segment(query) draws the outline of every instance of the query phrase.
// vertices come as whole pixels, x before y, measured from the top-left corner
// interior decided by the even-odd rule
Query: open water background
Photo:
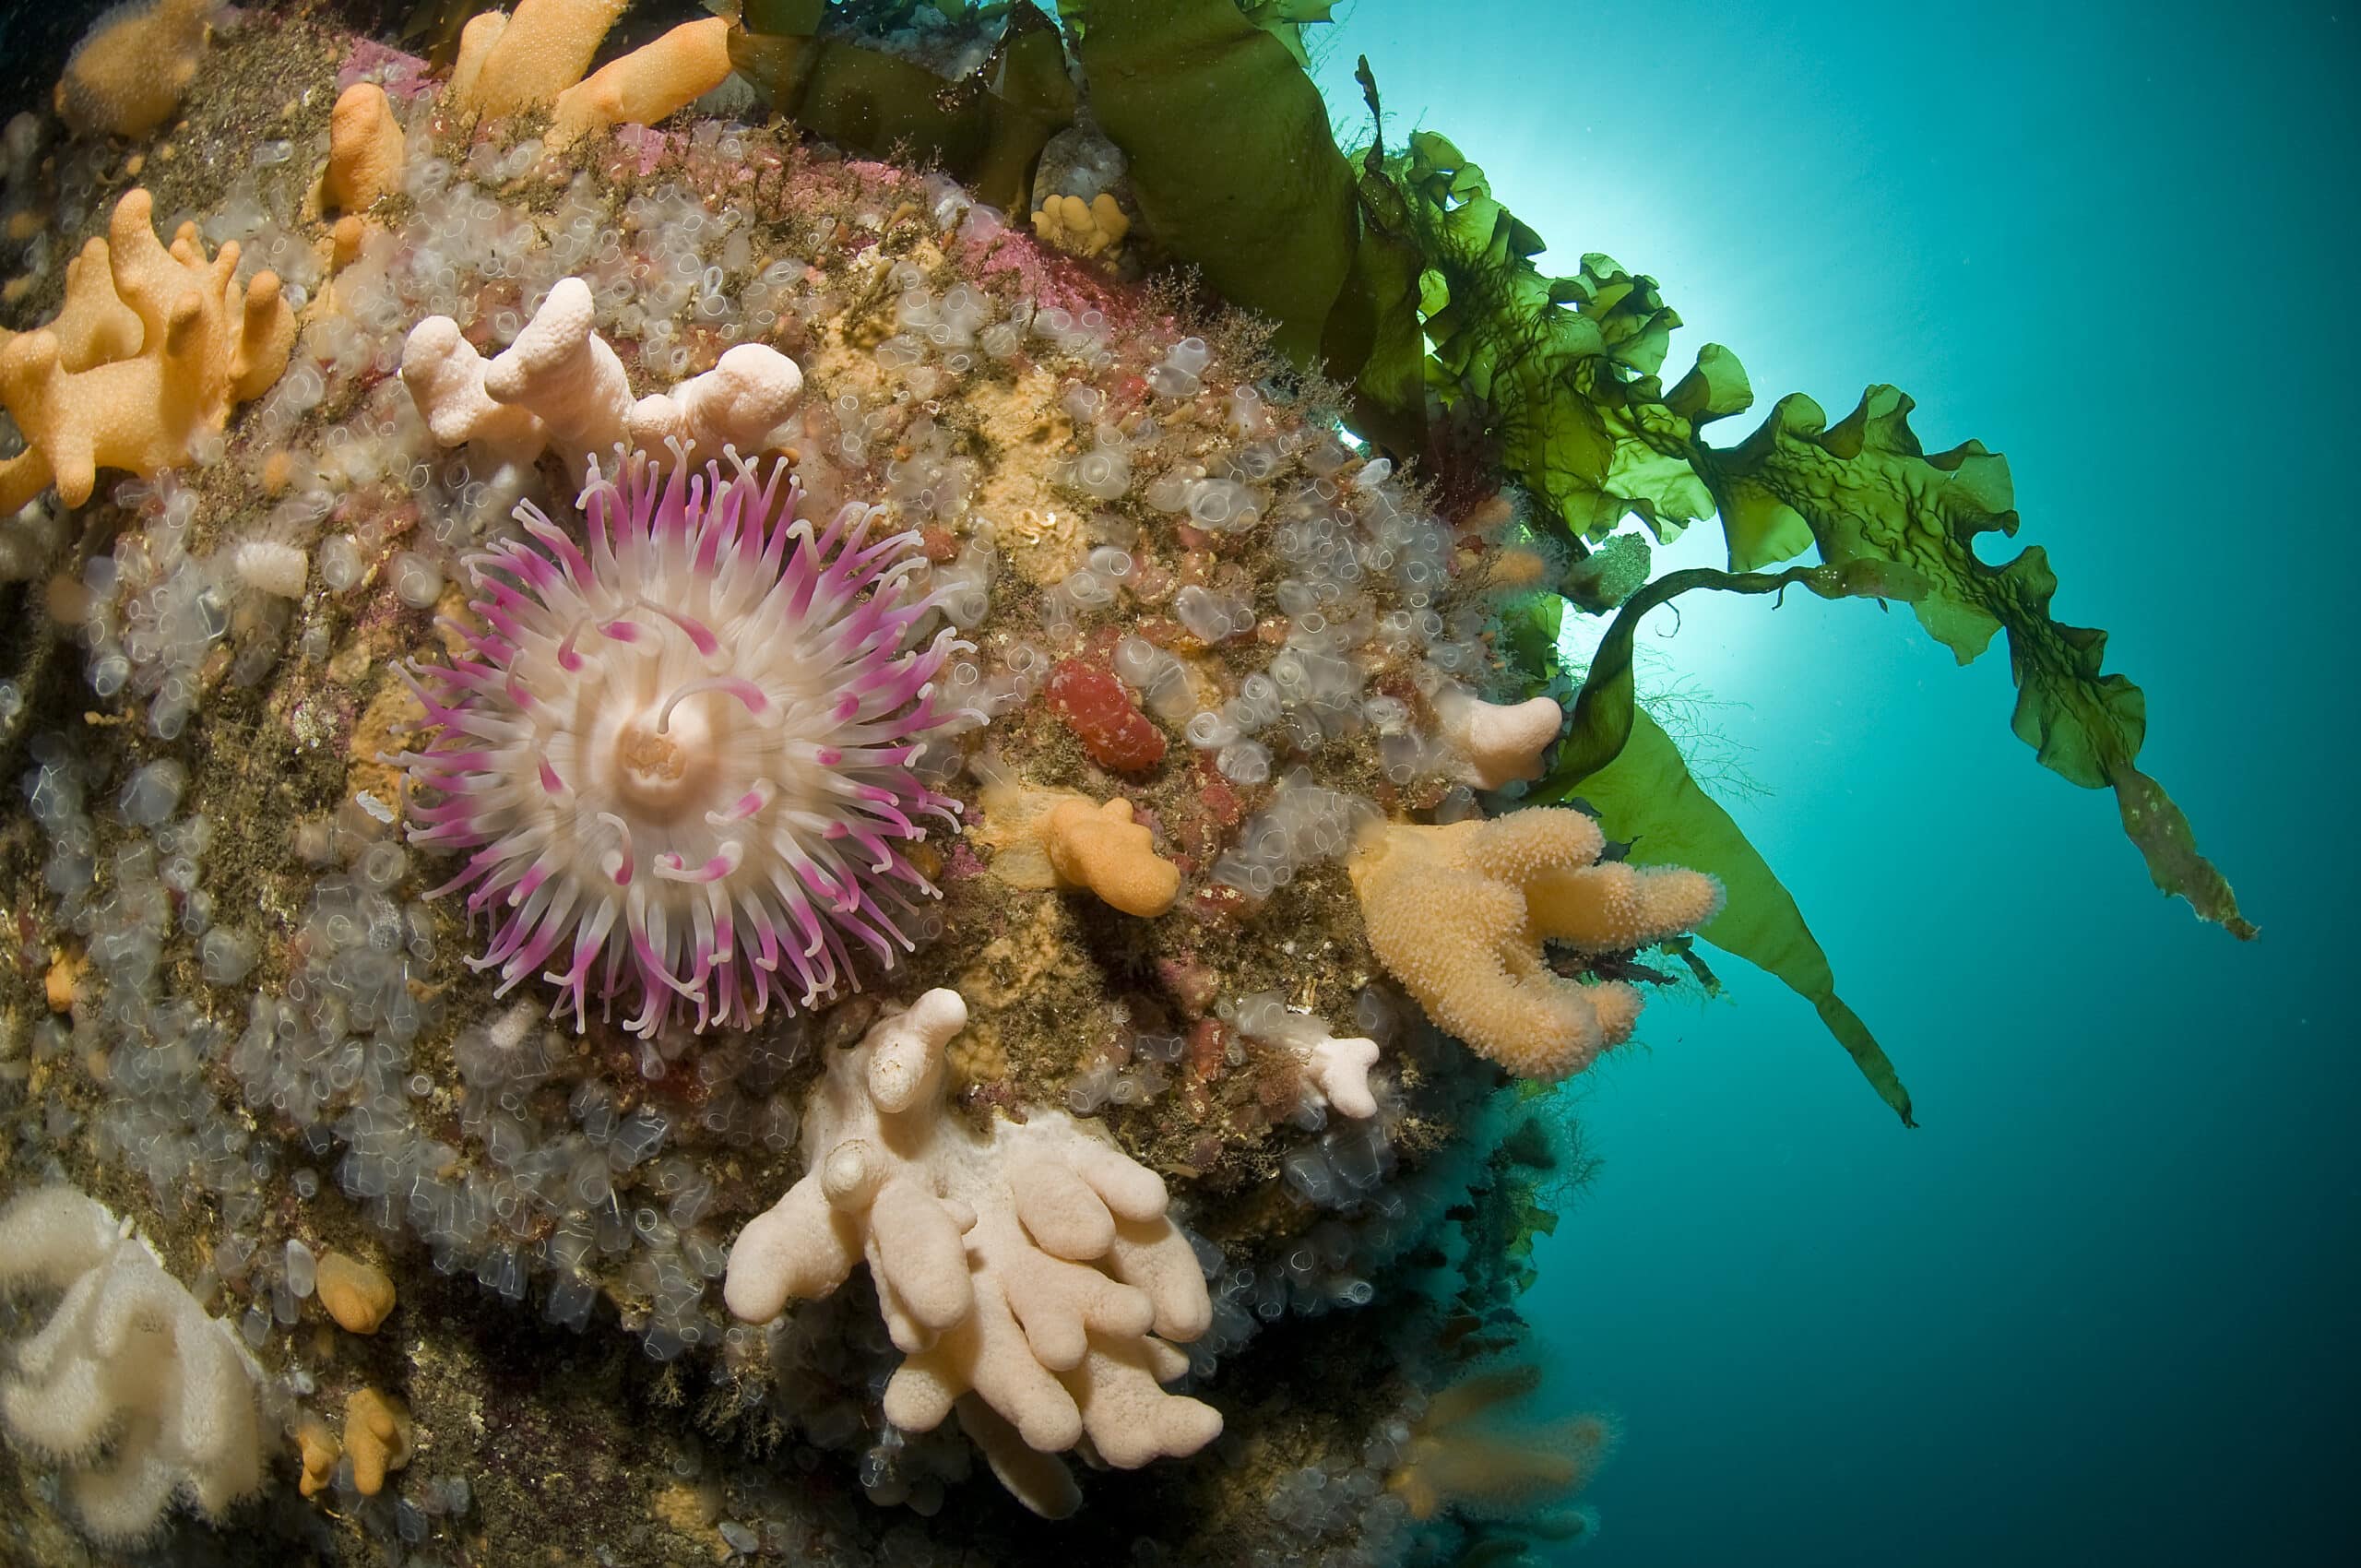
[[[2352,1561],[2361,1287],[2361,1032],[2354,1023],[2355,763],[2355,192],[2361,192],[2361,16],[2333,6],[2025,4],[1622,6],[1357,0],[1321,71],[1342,122],[1358,117],[1354,53],[1376,66],[1394,146],[1418,123],[1453,137],[1570,272],[1588,249],[1655,276],[1683,317],[1667,380],[1709,339],[1738,350],[1759,396],[1808,390],[1840,418],[1870,381],[1903,385],[1930,451],[1975,435],[2011,457],[2024,531],[2051,552],[2062,619],[2111,630],[2110,660],[2150,695],[2146,768],[2173,790],[2265,933],[2243,946],[2153,894],[2106,796],[2065,785],[2010,735],[2006,652],[1962,671],[1904,614],[1807,600],[1697,601],[1662,650],[1731,707],[1717,721],[1769,797],[1734,809],[1812,920],[1848,998],[1885,1041],[1916,1095],[1923,1130],[1896,1127],[1800,1002],[1730,960],[1726,1003],[1652,1008],[1637,1051],[1590,1074],[1578,1108],[1602,1175],[1543,1252],[1536,1292],[1556,1398],[1619,1411],[1627,1443],[1590,1492],[1604,1527],[1583,1559],[1602,1568],[1682,1564],[2287,1564]],[[1719,564],[1710,525],[1672,559]]]

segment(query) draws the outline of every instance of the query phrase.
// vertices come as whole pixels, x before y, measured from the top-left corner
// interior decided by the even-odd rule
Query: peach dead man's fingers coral
[[[585,77],[603,38],[624,7],[624,0],[522,0],[512,15],[487,10],[471,18],[464,30],[446,99],[454,107],[491,117],[540,108],[552,113],[545,139],[552,150],[564,149],[592,132],[626,123],[653,125],[721,85],[730,77],[729,23],[718,17],[685,22]]]
[[[885,1388],[884,1416],[907,1431],[931,1431],[956,1408],[1009,1489],[1040,1513],[1070,1512],[1075,1494],[1039,1458],[1088,1441],[1098,1459],[1123,1469],[1197,1451],[1220,1431],[1220,1416],[1201,1402],[1163,1391],[1188,1365],[1175,1343],[1195,1339],[1211,1324],[1211,1301],[1192,1248],[1169,1219],[1163,1182],[1063,1112],[1039,1111],[979,1134],[948,1108],[943,1054],[967,1017],[957,992],[937,989],[874,1025],[855,1050],[833,1054],[806,1115],[807,1174],[742,1231],[729,1255],[724,1299],[741,1319],[768,1322],[792,1299],[827,1296],[866,1260],[890,1336],[906,1358]]]
[[[218,0],[156,0],[151,6],[121,6],[102,16],[72,52],[53,95],[54,107],[72,130],[84,135],[142,136],[169,121],[196,73]]]
[[[398,185],[405,159],[406,137],[385,89],[374,82],[359,82],[343,91],[331,111],[329,156],[320,193],[325,207],[349,213],[364,210]]]
[[[1437,1024],[1520,1076],[1556,1080],[1584,1069],[1603,1049],[1629,1039],[1639,1014],[1639,993],[1619,980],[1584,985],[1556,974],[1545,962],[1544,942],[1558,941],[1586,954],[1624,952],[1701,926],[1720,910],[1723,894],[1714,878],[1678,867],[1636,868],[1620,861],[1598,863],[1605,841],[1595,821],[1572,808],[1540,808],[1446,826],[1380,825],[1365,832],[1348,863],[1372,952]]]

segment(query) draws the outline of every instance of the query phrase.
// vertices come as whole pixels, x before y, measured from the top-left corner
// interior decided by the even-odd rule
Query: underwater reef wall
[[[79,1562],[135,1537],[172,1561],[470,1562],[1121,1562],[1229,1564],[1499,1562],[1596,1527],[1573,1504],[1613,1425],[1560,1421],[1512,1486],[1478,1475],[1520,1429],[1478,1417],[1516,1396],[1531,1252],[1587,1172],[1557,1084],[1645,1031],[1649,990],[1713,987],[1701,941],[1765,966],[1806,996],[1904,1122],[1911,1102],[1776,880],[1634,702],[1629,643],[1639,615],[1694,588],[1904,600],[1964,657],[2005,627],[2026,694],[2017,726],[2070,778],[2113,785],[2158,878],[2234,926],[2236,908],[2135,756],[2139,692],[2098,672],[2098,636],[2050,624],[2037,554],[1988,580],[1959,540],[2015,518],[1988,454],[1919,455],[1894,394],[1833,429],[1793,402],[1733,449],[1697,434],[1749,396],[1722,350],[1667,393],[1656,379],[1673,315],[1604,257],[1559,281],[1448,143],[1341,151],[1300,64],[1313,8],[1209,1],[975,7],[753,0],[720,16],[594,0],[420,6],[408,38],[318,6],[160,5],[116,18],[170,60],[121,116],[88,81],[6,125],[0,184],[0,768],[16,790],[0,844],[0,1234],[44,1238],[0,1308],[0,1395],[81,1368],[118,1391],[60,1441],[14,1415],[0,1470],[0,1562]],[[1639,536],[1717,512],[1733,532],[1732,571],[1651,578]],[[1557,652],[1564,616],[1615,617],[1587,670]],[[123,1366],[125,1312],[190,1370]]]

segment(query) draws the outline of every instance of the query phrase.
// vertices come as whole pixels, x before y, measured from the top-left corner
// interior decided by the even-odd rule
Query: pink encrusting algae
[[[481,628],[453,627],[467,649],[446,665],[413,665],[407,674],[438,738],[395,760],[439,798],[415,807],[414,843],[472,854],[444,892],[466,888],[469,913],[491,916],[491,942],[473,966],[499,969],[504,994],[565,949],[549,979],[581,1028],[593,981],[610,1011],[619,992],[636,994],[630,1028],[645,1037],[682,1011],[696,1028],[743,1024],[777,1001],[793,1010],[857,985],[851,953],[863,946],[886,968],[913,947],[910,896],[937,893],[897,845],[924,837],[927,814],[955,826],[957,806],[915,771],[930,736],[963,715],[937,707],[934,678],[963,643],[946,627],[923,647],[912,647],[935,601],[902,591],[920,558],[915,531],[871,540],[873,508],[848,505],[822,530],[794,517],[798,490],[786,464],[703,471],[635,457],[583,491],[587,550],[528,503],[516,513],[532,542],[505,540],[468,561]]]

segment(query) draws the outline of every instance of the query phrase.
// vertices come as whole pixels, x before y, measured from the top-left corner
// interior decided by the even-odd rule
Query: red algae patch
[[[1124,687],[1112,673],[1078,659],[1067,659],[1057,663],[1045,688],[1050,710],[1074,733],[1093,760],[1116,771],[1136,773],[1154,767],[1164,757],[1168,744],[1162,732],[1133,706]]]

